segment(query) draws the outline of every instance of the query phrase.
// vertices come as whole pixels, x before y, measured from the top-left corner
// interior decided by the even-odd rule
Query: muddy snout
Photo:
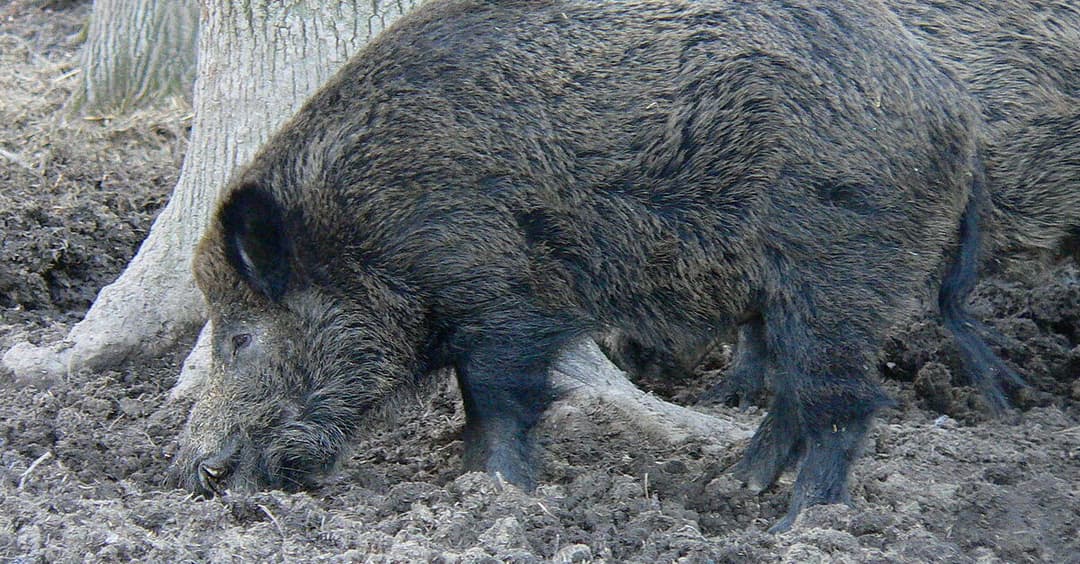
[[[248,493],[264,489],[280,489],[286,491],[310,490],[318,487],[318,478],[325,475],[334,465],[337,456],[318,447],[323,443],[321,436],[302,425],[293,424],[283,429],[279,428],[274,431],[274,439],[266,442],[254,441],[245,433],[238,433],[213,444],[190,444],[181,450],[170,475],[170,483],[207,499],[228,494]]]

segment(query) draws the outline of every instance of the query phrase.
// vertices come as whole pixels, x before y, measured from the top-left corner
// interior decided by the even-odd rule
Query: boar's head
[[[206,384],[191,412],[173,468],[172,482],[207,497],[225,492],[275,488],[294,490],[311,486],[320,475],[330,471],[366,417],[413,384],[420,371],[417,355],[420,316],[414,299],[401,286],[365,264],[355,264],[346,256],[348,244],[333,242],[336,236],[313,232],[326,222],[306,222],[296,203],[291,211],[267,190],[248,182],[229,190],[195,255],[195,277],[208,302],[212,325],[212,368]]]

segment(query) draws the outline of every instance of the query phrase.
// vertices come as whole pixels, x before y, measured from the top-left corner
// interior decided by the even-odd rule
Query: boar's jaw
[[[297,421],[280,428],[278,436],[260,451],[259,475],[265,487],[290,491],[310,489],[316,486],[320,478],[330,473],[336,466],[342,454],[346,450],[347,438],[340,428],[303,421]]]

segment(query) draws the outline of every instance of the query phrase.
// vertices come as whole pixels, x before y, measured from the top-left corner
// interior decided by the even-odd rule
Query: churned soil
[[[452,380],[441,376],[431,392],[399,404],[395,420],[376,423],[356,445],[352,457],[316,491],[294,494],[270,492],[202,502],[163,484],[189,404],[167,400],[185,351],[104,372],[79,372],[52,383],[0,376],[0,559],[22,562],[85,561],[669,562],[1080,562],[1080,276],[1075,265],[1064,264],[985,280],[976,291],[974,310],[1003,336],[994,347],[1024,373],[1031,387],[1016,398],[1020,408],[995,418],[963,378],[950,339],[932,316],[922,315],[896,329],[880,361],[881,376],[898,405],[882,412],[852,475],[852,506],[825,506],[808,509],[791,532],[774,536],[764,531],[785,512],[792,477],[759,496],[751,494],[727,473],[746,440],[695,438],[676,445],[655,440],[604,414],[562,411],[539,429],[545,463],[541,487],[531,495],[482,474],[459,474],[463,415]],[[77,83],[77,48],[89,1],[0,1],[0,352],[21,339],[56,340],[84,313],[98,289],[122,271],[175,182],[189,125],[184,105],[118,117],[73,115],[66,106]],[[721,354],[690,379],[640,382],[662,396],[687,405],[724,375]],[[713,405],[698,409],[724,413],[753,428],[764,412]]]

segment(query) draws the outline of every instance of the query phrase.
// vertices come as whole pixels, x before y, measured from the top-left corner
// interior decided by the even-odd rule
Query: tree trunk
[[[192,138],[176,190],[133,260],[116,281],[102,289],[95,303],[62,343],[42,348],[20,342],[4,355],[3,364],[20,376],[55,378],[72,371],[106,367],[130,358],[163,353],[204,323],[206,315],[202,299],[193,282],[190,265],[195,245],[208,222],[219,192],[234,169],[243,164],[321,83],[374,35],[412,6],[413,1],[359,0],[282,2],[264,0],[237,2],[205,1],[201,13]]]
[[[171,0],[167,2],[152,0],[95,0],[87,31],[87,39],[82,52],[83,90],[76,95],[76,107],[84,112],[123,112],[133,107],[176,96],[189,99],[195,75],[196,49],[198,26],[198,3],[194,0]]]

